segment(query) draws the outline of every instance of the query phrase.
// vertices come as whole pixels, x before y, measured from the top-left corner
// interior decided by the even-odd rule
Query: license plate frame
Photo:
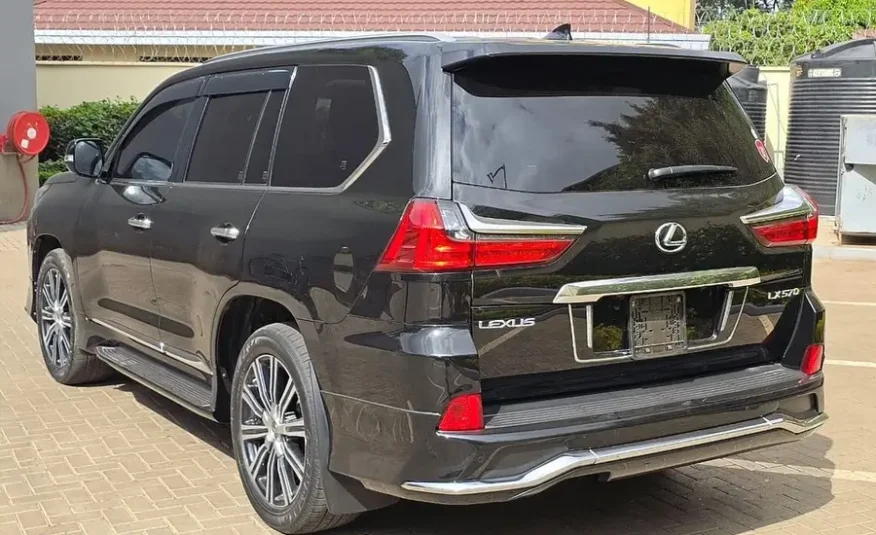
[[[684,291],[676,291],[654,294],[641,294],[630,296],[629,309],[629,324],[630,353],[633,359],[646,359],[663,357],[683,352],[687,347],[686,300]]]

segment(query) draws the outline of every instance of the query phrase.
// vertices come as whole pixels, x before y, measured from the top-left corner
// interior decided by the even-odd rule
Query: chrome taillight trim
[[[582,225],[545,223],[488,218],[476,215],[465,204],[457,203],[465,221],[470,230],[478,234],[527,235],[560,235],[575,236],[584,233],[587,227]]]
[[[770,206],[747,215],[740,216],[741,221],[747,225],[755,225],[790,219],[803,218],[811,216],[816,213],[816,209],[814,205],[810,203],[806,195],[796,186],[790,185],[786,185],[777,196],[776,203]]]

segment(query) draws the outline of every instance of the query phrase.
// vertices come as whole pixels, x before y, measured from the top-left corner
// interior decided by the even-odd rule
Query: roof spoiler
[[[571,24],[565,23],[555,28],[548,34],[544,36],[544,39],[549,40],[559,40],[572,41]]]
[[[443,70],[447,72],[457,71],[469,65],[494,58],[539,55],[587,56],[596,57],[633,57],[689,61],[714,64],[724,78],[730,77],[743,69],[748,63],[744,58],[735,53],[656,46],[621,45],[580,40],[564,45],[558,44],[559,39],[546,37],[541,43],[534,41],[526,41],[488,42],[455,46],[451,43],[445,46],[442,61]]]

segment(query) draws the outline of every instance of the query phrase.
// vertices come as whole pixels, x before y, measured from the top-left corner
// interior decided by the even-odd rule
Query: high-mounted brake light
[[[575,239],[573,235],[535,235],[491,234],[475,233],[467,226],[458,206],[452,202],[429,199],[414,199],[408,205],[376,269],[380,271],[434,273],[486,268],[516,267],[546,264],[555,260],[569,248]]]
[[[481,393],[473,393],[471,394],[464,394],[456,397],[451,400],[441,417],[438,427],[439,431],[451,432],[468,431],[475,431],[484,429],[484,421]]]
[[[817,236],[818,226],[818,211],[816,203],[802,190],[794,186],[785,186],[778,204],[742,218],[743,222],[749,225],[753,233],[760,243],[767,247],[794,246],[812,243]]]

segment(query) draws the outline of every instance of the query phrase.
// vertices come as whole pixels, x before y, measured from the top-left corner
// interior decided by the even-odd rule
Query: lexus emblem
[[[686,230],[681,224],[673,222],[669,222],[659,226],[655,233],[655,242],[658,249],[663,252],[668,254],[677,253],[683,250],[687,244],[687,234]]]

